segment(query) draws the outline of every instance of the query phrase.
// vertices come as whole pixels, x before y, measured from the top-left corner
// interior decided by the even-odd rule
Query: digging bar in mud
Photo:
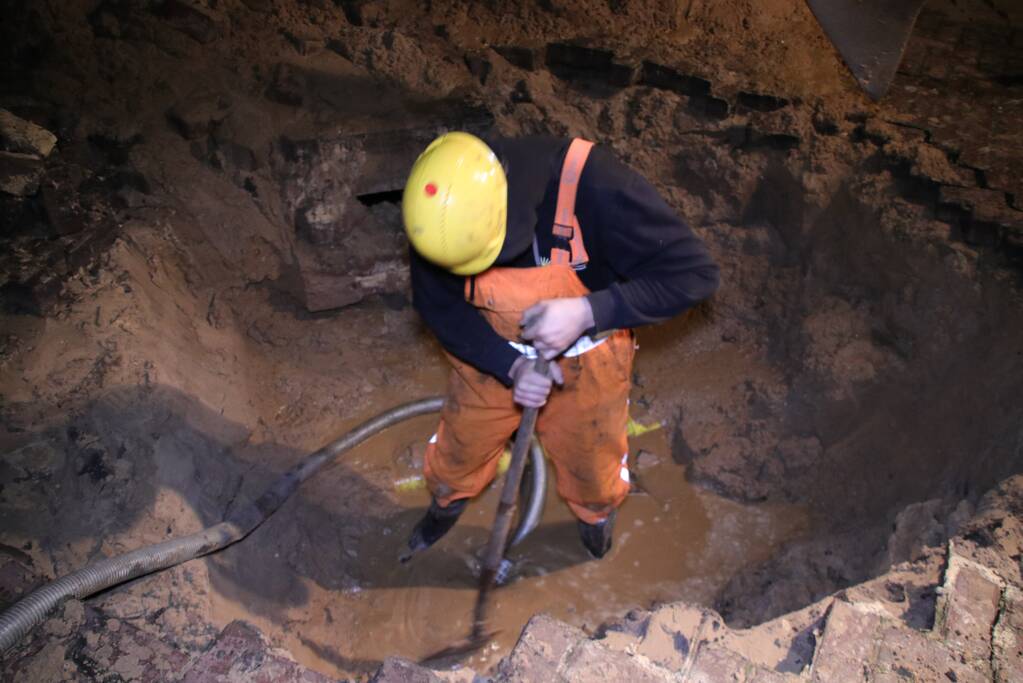
[[[506,552],[508,537],[516,505],[516,500],[526,462],[526,455],[532,440],[539,408],[525,408],[522,416],[513,447],[510,466],[506,474],[496,516],[487,545],[474,612],[471,632],[466,639],[436,652],[424,658],[420,663],[429,663],[469,654],[483,647],[498,633],[487,629],[487,612],[491,595]],[[547,376],[549,361],[540,356],[536,360],[534,368],[539,374]]]
[[[806,0],[809,7],[861,87],[876,101],[883,97],[895,75],[914,24],[926,0]]]

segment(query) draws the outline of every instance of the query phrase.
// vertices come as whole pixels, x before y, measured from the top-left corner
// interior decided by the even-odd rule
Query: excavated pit
[[[657,4],[630,15],[640,37],[592,38],[567,31],[577,11],[613,27],[618,5],[520,10],[521,31],[453,2],[433,23],[370,3],[203,3],[167,2],[159,12],[115,2],[79,3],[59,15],[40,6],[10,49],[25,67],[4,93],[2,106],[57,133],[58,150],[39,162],[38,190],[3,197],[2,456],[0,463],[0,603],[93,560],[215,524],[309,452],[396,403],[443,392],[444,357],[410,306],[397,205],[405,171],[423,145],[442,129],[581,135],[607,145],[651,180],[705,240],[723,270],[716,298],[666,325],[640,330],[632,403],[637,421],[664,425],[630,443],[638,488],[622,509],[614,552],[601,563],[587,562],[568,513],[552,490],[542,527],[515,551],[519,572],[494,605],[501,633],[494,646],[466,663],[482,672],[507,653],[529,616],[543,610],[593,633],[632,609],[680,599],[717,609],[732,626],[754,625],[874,576],[955,534],[983,493],[1023,467],[1023,355],[1019,292],[1023,223],[1018,207],[1020,110],[1010,61],[937,75],[917,53],[939,54],[950,26],[977,28],[953,12],[925,14],[887,104],[865,106],[836,61],[796,61],[770,76],[756,58],[777,48],[764,37],[781,23],[792,40],[824,44],[805,6],[780,1],[741,30],[720,7],[674,17]],[[474,570],[496,499],[488,490],[448,539],[406,568],[394,561],[427,496],[393,485],[414,472],[434,418],[419,418],[376,437],[318,475],[247,540],[218,554],[103,593],[89,605],[192,656],[235,617],[250,621],[304,665],[330,676],[368,677],[388,654],[417,658],[467,633],[475,587]],[[4,665],[6,674],[35,670],[57,634],[40,634]],[[99,657],[84,640],[71,658],[79,670]],[[736,35],[749,35],[743,51],[709,55]],[[1000,110],[1000,121],[962,114],[967,99],[974,109]],[[921,625],[933,617],[933,595],[920,601]]]

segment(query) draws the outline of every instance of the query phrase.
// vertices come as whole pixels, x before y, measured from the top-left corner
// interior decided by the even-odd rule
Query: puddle
[[[591,561],[579,541],[574,518],[555,492],[552,472],[542,525],[511,552],[517,566],[512,581],[494,594],[490,613],[493,627],[500,632],[488,649],[463,662],[480,672],[486,670],[508,653],[531,615],[543,611],[589,631],[631,609],[678,599],[706,605],[740,566],[766,559],[775,546],[805,531],[807,517],[799,507],[773,505],[745,506],[713,496],[686,483],[683,468],[672,461],[664,429],[630,439],[634,479],[643,490],[630,496],[619,512],[613,550],[601,561]],[[268,621],[265,610],[257,610],[213,592],[214,621],[224,624],[238,617],[256,624],[305,665],[333,676],[366,676],[385,656],[398,655],[415,661],[463,637],[469,632],[477,584],[475,571],[495,513],[500,486],[492,486],[469,508],[449,535],[404,567],[396,562],[414,520],[429,500],[423,489],[391,494],[393,502],[407,511],[398,518],[408,520],[408,529],[389,525],[361,537],[348,570],[359,582],[347,590],[327,590],[316,582],[300,577],[309,598],[302,606],[286,608]],[[399,453],[431,435],[437,417],[425,416],[390,429],[346,455],[345,465],[365,480],[383,487],[409,472],[394,464]],[[331,485],[328,481],[310,487],[305,496],[320,498]],[[639,468],[635,456],[642,451],[649,453]]]

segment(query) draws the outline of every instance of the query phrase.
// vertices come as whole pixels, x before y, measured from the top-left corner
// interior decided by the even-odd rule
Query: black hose
[[[539,442],[534,435],[531,443],[530,458],[527,464],[527,470],[524,474],[520,491],[519,502],[524,501],[518,516],[517,526],[512,532],[508,547],[513,547],[519,543],[538,526],[541,520],[546,499],[547,479],[547,473],[545,455]]]
[[[6,653],[66,598],[81,599],[127,581],[222,549],[244,538],[260,525],[292,495],[299,485],[327,463],[385,428],[411,418],[440,411],[444,398],[434,397],[400,405],[364,423],[333,442],[313,453],[284,474],[254,502],[230,514],[223,522],[191,535],[144,547],[116,557],[101,560],[38,588],[0,614],[0,653]],[[546,488],[546,470],[542,452],[535,441],[531,450],[534,473],[532,495],[524,509],[513,542],[518,542],[538,524]]]

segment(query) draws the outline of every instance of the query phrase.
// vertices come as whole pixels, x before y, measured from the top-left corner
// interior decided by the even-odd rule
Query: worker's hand
[[[552,388],[553,382],[561,386],[564,382],[562,372],[556,362],[550,362],[548,369],[549,376],[541,375],[534,370],[535,360],[522,355],[511,366],[509,373],[514,382],[513,397],[516,403],[525,407],[538,408],[545,404]]]
[[[572,344],[588,329],[594,325],[593,310],[587,298],[583,297],[559,298],[542,301],[527,309],[523,314],[520,324],[523,329],[521,335],[525,340],[530,340],[535,348],[547,359],[552,359]]]

